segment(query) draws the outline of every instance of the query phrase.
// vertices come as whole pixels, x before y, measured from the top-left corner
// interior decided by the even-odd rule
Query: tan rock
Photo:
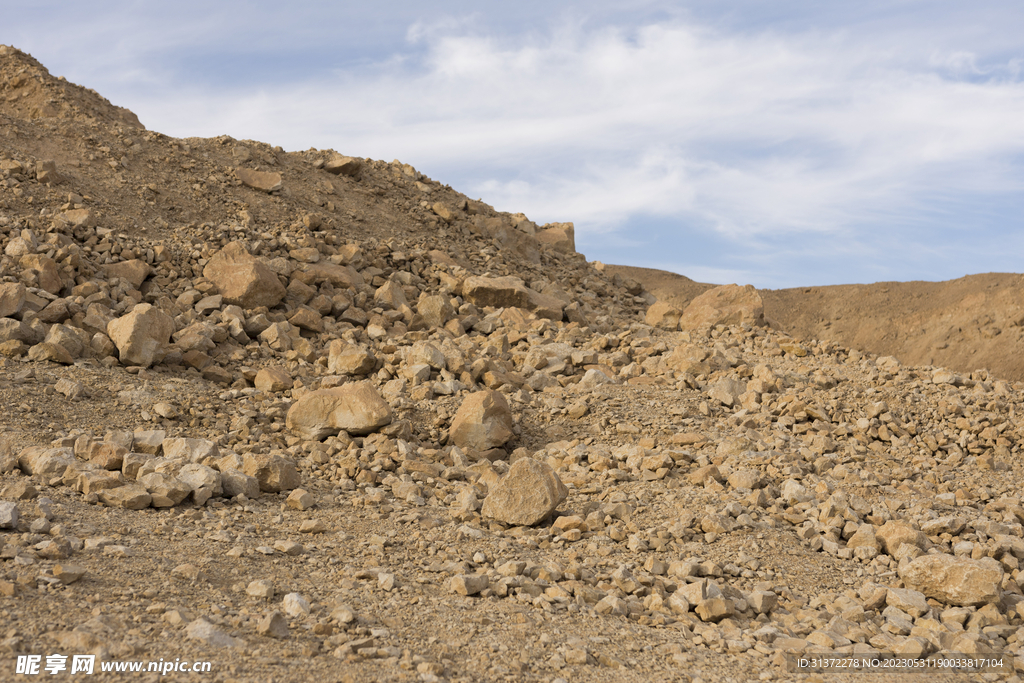
[[[274,172],[269,172],[257,171],[246,168],[236,168],[235,171],[237,177],[244,185],[261,191],[270,193],[281,189],[283,185],[281,174]]]
[[[1002,593],[1001,587],[1004,573],[999,562],[991,558],[976,560],[944,554],[927,554],[919,557],[902,566],[899,570],[899,576],[907,587],[919,591],[925,595],[947,604],[964,606],[994,604],[1001,601]]]
[[[260,490],[274,493],[297,488],[301,482],[293,460],[277,454],[259,454],[249,453],[244,456],[242,472],[256,479]],[[228,493],[234,489],[225,489]]]
[[[289,634],[289,629],[287,620],[281,612],[275,610],[263,617],[257,624],[257,633],[263,636],[280,639],[287,638]]]
[[[26,294],[26,290],[24,285],[20,283],[0,283],[0,317],[9,317],[15,315],[21,311],[25,303]]]
[[[246,498],[253,499],[259,496],[260,490],[260,481],[255,477],[247,474],[237,469],[221,470],[221,483],[224,495],[230,498],[243,494]]]
[[[153,507],[159,508],[172,507],[181,503],[191,492],[191,488],[176,477],[162,472],[153,472],[139,477],[138,483],[145,487],[146,491],[151,495]]]
[[[451,319],[455,316],[455,311],[448,298],[442,295],[432,295],[424,293],[418,300],[416,311],[423,319],[426,324],[432,328],[437,328],[442,327]]]
[[[489,577],[485,574],[459,574],[452,577],[450,584],[451,590],[459,595],[468,596],[476,595],[489,587]]]
[[[29,359],[37,362],[48,361],[66,365],[70,365],[74,363],[74,358],[63,346],[49,342],[43,342],[29,348],[28,355]]]
[[[462,292],[465,300],[478,306],[509,307],[522,308],[534,312],[540,317],[561,320],[564,304],[556,298],[539,293],[527,288],[521,279],[511,276],[493,278],[480,276],[472,276],[463,281]]]
[[[58,294],[64,286],[62,281],[56,263],[53,259],[41,254],[25,254],[19,261],[21,268],[32,273],[36,280],[38,287],[52,294]]]
[[[647,310],[645,317],[645,323],[657,328],[672,331],[677,330],[679,326],[679,320],[681,316],[681,311],[667,302],[657,301]]]
[[[174,329],[174,321],[169,315],[149,304],[136,304],[130,313],[111,321],[107,326],[107,334],[118,349],[120,361],[124,365],[134,365],[148,367],[162,360],[167,351],[167,346]]]
[[[699,346],[691,344],[679,344],[672,352],[666,356],[665,361],[666,366],[673,370],[695,376],[710,374],[711,370],[710,364],[705,361],[708,352]]]
[[[909,544],[925,550],[929,543],[927,536],[922,532],[898,521],[890,520],[877,530],[875,534],[883,551],[894,557],[901,544]]]
[[[573,253],[576,251],[575,247],[574,224],[570,222],[564,223],[556,223],[548,224],[536,232],[534,236],[541,245],[566,253]]]
[[[286,504],[291,508],[296,510],[303,511],[312,507],[316,502],[314,496],[304,489],[294,489],[289,495],[286,500]]]
[[[152,501],[152,497],[145,487],[135,482],[131,482],[119,487],[101,491],[98,495],[101,502],[108,507],[115,507],[133,510],[140,510],[149,507]]]
[[[262,306],[274,307],[285,297],[286,290],[276,275],[264,262],[250,254],[241,242],[231,242],[212,257],[202,272],[205,277],[216,284],[225,303],[240,306],[245,310]]]
[[[553,469],[547,464],[531,458],[521,458],[512,465],[507,474],[491,487],[480,512],[485,516],[513,525],[535,525],[552,514],[568,495],[568,491]]]
[[[377,358],[363,345],[351,344],[339,339],[334,339],[329,346],[328,371],[333,374],[350,375],[364,375],[373,371],[376,366]]]
[[[683,312],[679,322],[681,330],[689,330],[718,325],[737,325],[744,322],[756,325],[764,325],[763,303],[760,296],[752,285],[739,286],[734,284],[713,288],[693,299]]]
[[[255,388],[263,391],[274,392],[278,392],[291,389],[294,383],[292,378],[286,368],[279,366],[274,366],[261,369],[257,374],[254,380],[254,384]]]
[[[485,390],[468,395],[463,401],[452,422],[449,432],[449,441],[462,448],[484,451],[502,446],[514,437],[514,424],[511,410],[505,398],[501,393],[491,390]]]
[[[137,259],[130,260],[111,264],[104,265],[104,271],[108,278],[117,277],[128,281],[136,290],[140,289],[144,281],[152,273],[152,268],[144,261]]]
[[[324,162],[323,169],[326,171],[335,175],[343,175],[353,177],[358,175],[362,167],[362,162],[360,159],[344,156],[335,152]]]
[[[306,439],[321,439],[344,430],[350,434],[365,435],[391,423],[392,410],[369,381],[362,381],[324,390],[313,391],[303,395],[287,412],[286,427]]]

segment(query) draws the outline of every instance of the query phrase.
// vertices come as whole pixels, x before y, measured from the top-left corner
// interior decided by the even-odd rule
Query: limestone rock
[[[152,271],[152,268],[144,261],[137,259],[104,265],[104,271],[108,278],[117,277],[127,281],[137,290],[141,288],[142,284]]]
[[[661,329],[672,331],[677,330],[679,326],[679,320],[681,316],[681,311],[667,302],[657,301],[647,311],[645,317],[646,324]]]
[[[275,366],[261,369],[257,374],[254,380],[254,387],[262,391],[279,392],[292,388],[294,382],[286,368],[279,366]]]
[[[145,509],[151,505],[153,499],[145,487],[135,482],[131,482],[115,488],[103,490],[98,493],[99,499],[107,506],[135,510]]]
[[[0,529],[13,529],[17,526],[20,515],[19,510],[16,504],[12,502],[0,502]]]
[[[328,172],[335,175],[342,175],[354,177],[358,175],[362,167],[362,160],[349,157],[334,153],[324,162],[323,169]]]
[[[568,491],[553,469],[547,464],[531,458],[521,458],[512,465],[507,474],[492,487],[484,501],[481,512],[485,516],[513,525],[527,526],[537,524],[556,510],[558,506],[568,496]]]
[[[236,168],[235,173],[239,180],[247,186],[265,192],[271,192],[282,189],[283,185],[281,174],[274,172],[269,172],[257,171],[246,168]]]
[[[890,520],[877,530],[875,534],[881,546],[882,550],[893,557],[901,545],[908,544],[915,546],[923,550],[927,548],[929,542],[926,535],[904,523]]]
[[[899,575],[906,586],[947,604],[965,606],[975,606],[998,603],[1003,595],[1001,589],[1004,573],[999,563],[991,558],[977,560],[943,554],[927,554],[916,558],[899,568]]]
[[[149,304],[137,304],[130,313],[111,321],[107,326],[106,332],[118,350],[121,363],[125,365],[133,365],[148,367],[164,358],[170,337],[174,330],[174,321],[169,315]]]
[[[257,479],[260,490],[273,493],[297,488],[301,482],[293,460],[277,454],[259,454],[249,453],[244,456],[242,472]]]
[[[486,390],[471,394],[464,399],[453,420],[449,433],[449,440],[461,448],[467,448],[479,451],[484,451],[502,446],[514,436],[514,425],[511,410],[505,398],[501,393],[491,390]]]
[[[668,367],[679,372],[690,374],[696,376],[710,374],[711,370],[710,364],[706,362],[707,352],[699,346],[691,344],[680,344],[665,358],[665,362]]]
[[[686,330],[692,330],[704,327],[720,325],[737,325],[744,322],[756,325],[764,325],[764,316],[763,303],[760,296],[752,285],[741,286],[733,284],[713,288],[693,299],[683,312],[679,322],[680,328]]]
[[[28,254],[21,257],[19,264],[23,270],[31,273],[36,282],[36,286],[52,294],[58,294],[64,286],[56,263],[52,258],[39,254]]]
[[[334,339],[329,346],[328,371],[333,374],[352,375],[364,375],[373,371],[376,365],[377,359],[366,347],[360,345],[348,343],[340,339]]]
[[[306,393],[288,410],[285,426],[303,438],[319,440],[344,430],[350,434],[366,435],[392,422],[392,410],[369,381],[364,381]]]
[[[25,303],[26,294],[26,290],[24,285],[20,283],[0,283],[0,317],[10,317],[20,312]]]
[[[540,244],[561,252],[572,253],[576,252],[575,245],[574,224],[571,222],[547,224],[533,235]]]
[[[287,620],[280,612],[275,610],[263,617],[257,625],[257,633],[264,636],[281,639],[289,637],[289,630]]]
[[[251,255],[241,242],[231,242],[212,257],[202,272],[205,277],[216,284],[226,304],[241,306],[244,310],[263,306],[274,307],[285,297],[286,290],[272,270],[262,261]]]
[[[205,620],[200,618],[190,623],[186,628],[186,636],[190,639],[199,641],[211,646],[217,647],[239,649],[245,647],[245,641],[231,636],[216,626]]]
[[[475,595],[488,588],[489,584],[489,577],[485,574],[459,574],[452,577],[450,584],[451,590],[459,595],[468,596]]]

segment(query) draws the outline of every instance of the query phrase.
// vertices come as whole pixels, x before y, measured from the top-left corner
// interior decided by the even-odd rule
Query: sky
[[[522,212],[537,223],[573,221],[579,250],[590,260],[670,270],[700,281],[775,288],[884,281],[945,280],[982,272],[1020,272],[1024,239],[1024,3],[898,0],[829,3],[791,0],[642,0],[492,3],[463,0],[370,3],[233,1],[158,3],[122,0],[77,3],[0,1],[0,41],[29,52],[51,70],[135,112],[147,128],[178,137],[229,135],[299,150],[331,148],[347,155],[408,162],[426,175],[503,211]]]

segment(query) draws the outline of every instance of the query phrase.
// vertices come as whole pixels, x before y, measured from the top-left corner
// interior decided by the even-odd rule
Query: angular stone
[[[144,261],[136,259],[110,264],[104,265],[104,271],[108,278],[117,277],[127,281],[132,285],[134,289],[139,290],[145,280],[152,272],[152,268]]]
[[[433,328],[438,328],[442,327],[451,319],[455,317],[455,311],[450,302],[449,298],[442,295],[432,295],[425,293],[420,296],[417,304],[417,308],[416,312],[421,316],[428,327]]]
[[[212,496],[220,496],[223,492],[220,473],[208,466],[196,463],[189,463],[181,467],[176,475],[177,479],[183,483],[191,489],[195,503],[202,504]]]
[[[136,429],[133,435],[132,449],[137,452],[152,455],[157,455],[161,453],[163,440],[164,441],[167,433],[163,430],[152,430]]]
[[[904,523],[893,520],[889,520],[874,533],[881,546],[881,550],[894,557],[901,544],[908,544],[925,550],[929,543],[927,536],[922,532]]]
[[[914,617],[919,617],[927,613],[930,609],[925,594],[919,591],[906,588],[888,588],[886,600],[886,604],[901,610]]]
[[[879,543],[875,533],[875,527],[870,524],[862,524],[854,534],[847,540],[847,548],[870,547],[879,550]]]
[[[289,637],[289,630],[287,620],[281,612],[275,610],[263,617],[257,624],[257,633],[263,636],[281,639]]]
[[[205,439],[173,437],[163,439],[161,445],[165,458],[183,460],[189,462],[204,462],[211,459],[217,459],[220,455],[218,447],[215,442]]]
[[[63,475],[67,467],[76,463],[73,450],[69,448],[47,448],[39,446],[33,446],[20,451],[18,458],[19,466],[25,473],[50,478]]]
[[[276,274],[261,260],[251,255],[241,242],[231,242],[213,256],[203,271],[203,275],[216,285],[226,304],[241,306],[244,310],[265,306],[271,308],[277,305],[286,295],[286,289],[280,282]]]
[[[273,392],[278,392],[293,388],[294,381],[286,368],[279,366],[270,367],[261,369],[257,374],[254,381],[255,388],[262,391]]]
[[[169,315],[149,304],[136,304],[130,313],[111,321],[107,326],[107,334],[118,349],[120,361],[124,365],[132,365],[148,367],[162,360],[167,351],[167,346],[174,329],[174,321]]]
[[[362,168],[362,161],[357,158],[348,157],[334,152],[328,159],[324,161],[323,168],[326,171],[335,175],[357,176]]]
[[[513,525],[527,526],[537,524],[555,511],[568,495],[568,491],[554,470],[547,464],[531,458],[521,458],[512,465],[507,474],[491,487],[489,493],[484,501],[481,512],[485,516]]]
[[[567,253],[575,253],[575,247],[574,224],[570,222],[548,224],[536,232],[534,236],[538,242],[542,245],[555,250]]]
[[[409,366],[413,365],[424,364],[435,370],[440,370],[444,368],[446,364],[446,360],[444,355],[436,346],[429,342],[421,341],[413,344],[406,361]]]
[[[672,370],[696,376],[710,374],[711,370],[710,364],[706,362],[707,352],[699,346],[690,344],[681,344],[673,349],[672,353],[665,357],[665,364]]]
[[[283,601],[283,608],[288,615],[294,618],[304,617],[311,612],[311,607],[309,603],[301,594],[293,592],[285,595]]]
[[[152,497],[152,505],[157,508],[172,507],[181,503],[191,492],[191,488],[176,477],[162,472],[153,472],[139,477],[138,481]]]
[[[237,469],[229,469],[221,472],[221,481],[223,492],[226,497],[233,498],[241,494],[250,499],[258,497],[260,490],[260,484],[258,479]]]
[[[943,554],[926,554],[903,565],[899,570],[899,575],[906,586],[946,604],[965,606],[975,606],[998,603],[1002,596],[1001,587],[1004,573],[1000,564],[991,558],[976,560]]]
[[[254,189],[269,193],[282,189],[283,183],[281,174],[274,172],[254,171],[256,170],[240,167],[235,169],[236,176],[245,185]]]
[[[737,325],[745,322],[755,325],[764,325],[764,316],[763,303],[760,296],[752,285],[741,286],[733,284],[713,288],[693,299],[683,312],[679,322],[680,328],[684,330],[694,330],[699,328],[720,325]]]
[[[25,303],[26,293],[26,289],[24,285],[20,283],[0,283],[0,317],[9,317],[15,315],[21,311]]]
[[[489,577],[485,574],[459,574],[452,577],[450,584],[451,590],[459,595],[470,596],[477,594],[489,587]]]
[[[355,344],[351,344],[339,339],[334,339],[329,346],[328,371],[333,374],[348,375],[364,375],[373,371],[376,366],[377,359],[366,347]]]
[[[514,426],[512,413],[506,399],[501,393],[491,390],[485,390],[468,395],[463,401],[452,422],[449,432],[449,440],[460,448],[484,451],[502,446],[514,436]]]
[[[648,309],[645,315],[645,322],[649,325],[661,329],[672,331],[677,330],[679,326],[679,320],[681,316],[681,311],[667,302],[657,301]]]
[[[115,507],[133,510],[140,510],[149,507],[152,501],[152,497],[143,485],[133,482],[119,487],[100,491],[98,495],[101,502],[108,507]]]
[[[41,254],[28,254],[21,257],[19,264],[21,268],[32,273],[36,280],[38,287],[52,294],[58,294],[64,286],[62,281],[56,263],[53,259]]]
[[[16,504],[12,502],[0,502],[0,529],[15,529],[20,518],[20,513]]]
[[[86,570],[82,567],[77,565],[61,564],[56,564],[53,569],[53,576],[66,585],[73,583],[79,580],[86,574]]]
[[[738,402],[739,396],[746,391],[746,382],[731,378],[723,378],[717,382],[708,393],[709,397],[717,401],[726,406],[731,407]]]
[[[243,473],[255,478],[258,482],[260,490],[273,493],[297,488],[301,482],[293,460],[277,454],[259,454],[249,453],[244,456],[243,463]]]
[[[303,511],[312,507],[316,502],[314,496],[304,489],[293,489],[286,500],[287,506],[296,510]]]
[[[696,605],[695,610],[702,621],[716,623],[734,615],[735,611],[732,601],[723,597],[712,597],[701,601]]]
[[[393,417],[391,409],[370,382],[363,381],[323,390],[314,391],[303,395],[289,410],[286,417],[286,427],[305,439],[319,440],[344,430],[350,434],[365,435],[391,423]]]
[[[42,342],[31,347],[28,352],[29,359],[37,362],[48,361],[65,365],[70,365],[74,363],[74,357],[63,347],[57,344],[46,342]]]
[[[245,641],[231,636],[219,628],[207,621],[200,618],[190,623],[186,628],[186,634],[187,638],[199,641],[214,647],[240,649],[245,647]]]

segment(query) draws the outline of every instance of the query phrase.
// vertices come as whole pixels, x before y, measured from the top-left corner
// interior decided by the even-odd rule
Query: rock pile
[[[572,224],[540,225],[469,199],[402,164],[349,158],[331,151],[292,152],[231,138],[175,140],[149,131],[93,94],[57,80],[20,51],[0,48],[0,117],[14,135],[0,136],[0,399],[8,408],[0,420],[0,609],[11,625],[0,644],[6,653],[92,652],[104,659],[183,658],[233,662],[230,677],[259,681],[303,674],[370,680],[416,676],[420,680],[730,678],[784,678],[787,653],[1006,653],[1024,668],[1024,515],[1018,418],[1024,387],[988,375],[901,364],[822,341],[799,342],[763,325],[763,307],[747,287],[714,289],[682,311],[650,305],[636,283],[607,275],[576,252]],[[59,128],[45,160],[23,141]]]

